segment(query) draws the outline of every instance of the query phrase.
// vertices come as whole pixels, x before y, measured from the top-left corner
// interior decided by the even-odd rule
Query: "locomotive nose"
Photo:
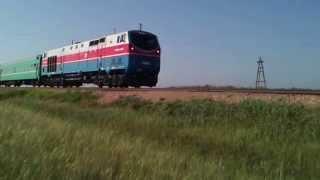
[[[128,68],[128,74],[127,76],[129,84],[134,86],[137,84],[144,86],[149,86],[151,87],[156,85],[158,80],[158,76],[160,69],[160,61],[158,57],[152,57],[140,55],[130,55],[130,60]]]

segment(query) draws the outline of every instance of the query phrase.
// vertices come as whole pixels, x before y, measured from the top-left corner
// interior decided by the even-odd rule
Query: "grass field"
[[[0,93],[0,179],[128,179],[223,179],[240,179],[244,180],[257,179],[283,180],[298,179],[320,179],[320,107],[307,107],[297,104],[288,104],[281,102],[245,101],[238,104],[229,104],[205,100],[185,102],[165,102],[151,103],[135,97],[124,98],[112,104],[104,105],[98,104],[98,97],[89,92],[69,91],[34,90],[14,90],[2,89]]]

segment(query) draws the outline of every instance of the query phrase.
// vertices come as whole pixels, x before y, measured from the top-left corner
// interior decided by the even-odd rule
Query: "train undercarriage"
[[[41,87],[41,86],[48,87],[79,87],[85,84],[94,84],[101,88],[105,86],[112,88],[124,88],[133,87],[138,88],[142,86],[151,87],[156,86],[158,80],[157,78],[157,74],[142,73],[138,74],[126,74],[120,71],[116,71],[109,74],[103,71],[99,72],[92,72],[80,73],[66,74],[62,74],[47,76],[43,76],[38,80],[31,80],[9,81],[5,81],[0,84],[6,86],[4,87],[9,87],[13,86],[15,87],[19,87],[23,85],[30,85],[36,87],[36,86]]]

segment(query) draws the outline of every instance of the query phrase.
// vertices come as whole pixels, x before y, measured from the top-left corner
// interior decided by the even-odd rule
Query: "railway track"
[[[45,88],[41,87],[41,89],[48,89],[73,90],[79,89],[80,90],[96,91],[111,92],[153,92],[151,91],[159,92],[163,91],[186,92],[205,92],[226,93],[238,93],[259,94],[273,94],[292,95],[309,95],[320,96],[320,90],[285,90],[269,89],[265,90],[247,89],[227,89],[223,88],[219,89],[219,88],[214,89],[198,88],[103,88],[91,87],[69,88]],[[1,92],[1,89],[29,89],[32,87],[15,87],[7,88],[9,87],[5,88],[1,88],[0,90]]]
[[[306,91],[288,90],[250,90],[245,90],[241,89],[231,90],[222,89],[220,90],[206,90],[206,92],[226,92],[243,93],[261,94],[280,94],[291,95],[289,94],[296,95],[315,95],[320,96],[320,91]],[[199,90],[200,93],[203,90]]]
[[[211,89],[191,88],[138,88],[140,89],[134,88],[124,88],[126,89],[118,88],[111,88],[113,89],[107,88],[100,89],[98,88],[80,88],[83,89],[97,90],[104,91],[110,91],[115,92],[113,91],[120,92],[133,92],[137,91],[140,92],[161,91],[170,91],[199,92],[215,92],[219,93],[219,92],[223,93],[227,92],[232,93],[239,93],[260,94],[273,94],[294,95],[313,95],[320,96],[320,91],[318,90],[274,90],[270,89],[266,90],[246,89],[222,89],[224,88],[218,89]]]

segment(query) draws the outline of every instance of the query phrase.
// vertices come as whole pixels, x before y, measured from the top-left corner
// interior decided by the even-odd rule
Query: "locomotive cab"
[[[160,71],[160,55],[161,51],[159,43],[157,36],[151,33],[143,31],[129,31],[129,60],[127,72],[127,79],[129,84],[133,86],[137,85],[148,86],[152,87],[156,85],[158,80],[158,75]]]

